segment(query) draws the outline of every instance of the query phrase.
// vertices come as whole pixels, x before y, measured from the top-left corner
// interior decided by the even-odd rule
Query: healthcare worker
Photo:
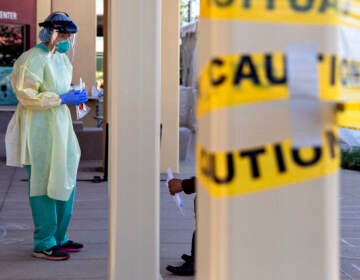
[[[80,150],[77,138],[73,129],[71,114],[67,105],[78,105],[86,102],[88,98],[86,90],[77,90],[71,89],[72,73],[72,65],[66,53],[74,46],[78,27],[68,14],[61,12],[53,12],[38,26],[42,27],[39,34],[41,43],[22,54],[15,63],[11,77],[11,82],[19,102],[15,112],[9,123],[6,134],[6,145],[7,165],[21,167],[26,166],[29,174],[29,197],[34,225],[34,247],[33,256],[49,260],[65,260],[70,257],[69,252],[77,252],[84,248],[82,244],[69,240],[66,234],[72,214],[77,172],[80,156]]]

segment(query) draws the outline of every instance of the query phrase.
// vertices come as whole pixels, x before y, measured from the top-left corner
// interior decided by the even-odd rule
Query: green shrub
[[[360,148],[356,147],[348,150],[341,150],[341,167],[345,169],[358,170],[360,170]]]

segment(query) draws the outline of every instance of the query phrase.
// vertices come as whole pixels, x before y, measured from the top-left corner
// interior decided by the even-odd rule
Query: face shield
[[[60,32],[57,30],[53,30],[50,43],[51,43],[54,47],[53,51],[57,51],[61,53],[66,53],[69,57],[70,60],[73,61],[75,53],[77,37],[77,33],[66,33]]]
[[[70,18],[68,14],[61,12],[54,12],[46,18],[44,22],[39,23],[39,26],[45,29],[51,30],[51,37],[50,42],[54,47],[59,52],[67,53],[70,59],[73,60],[75,54],[76,42],[76,36],[78,29],[78,27],[74,21]]]

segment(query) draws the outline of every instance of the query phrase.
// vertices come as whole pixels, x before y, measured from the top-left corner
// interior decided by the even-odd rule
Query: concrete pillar
[[[108,4],[108,51],[108,73],[107,77],[109,101],[110,165],[109,181],[110,185],[110,245],[109,278],[113,280],[118,279],[159,279],[159,186],[160,110],[161,24],[161,0],[111,0]]]
[[[325,77],[317,74],[329,69],[328,56],[337,53],[337,26],[317,25],[325,17],[316,10],[314,18],[306,18],[306,12],[286,10],[287,5],[276,5],[271,1],[246,1],[242,6],[236,1],[203,1],[201,7],[199,57],[199,81],[197,153],[197,190],[198,194],[196,279],[217,280],[257,279],[296,280],[310,279],[339,280],[338,249],[338,184],[339,150],[335,143],[334,107],[326,102],[319,84],[326,85]],[[324,54],[320,60],[318,53]]]
[[[161,69],[162,74],[161,85],[161,121],[162,125],[161,156],[161,172],[165,172],[170,167],[174,172],[178,172],[179,168],[179,83],[179,1],[174,1],[162,0],[162,65]]]

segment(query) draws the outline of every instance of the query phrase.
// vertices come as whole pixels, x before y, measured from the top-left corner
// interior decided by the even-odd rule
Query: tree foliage
[[[187,23],[197,18],[197,15],[194,15],[195,9],[194,11],[195,5],[195,4],[199,2],[199,0],[181,0],[180,3],[180,25],[182,25],[185,23]]]

